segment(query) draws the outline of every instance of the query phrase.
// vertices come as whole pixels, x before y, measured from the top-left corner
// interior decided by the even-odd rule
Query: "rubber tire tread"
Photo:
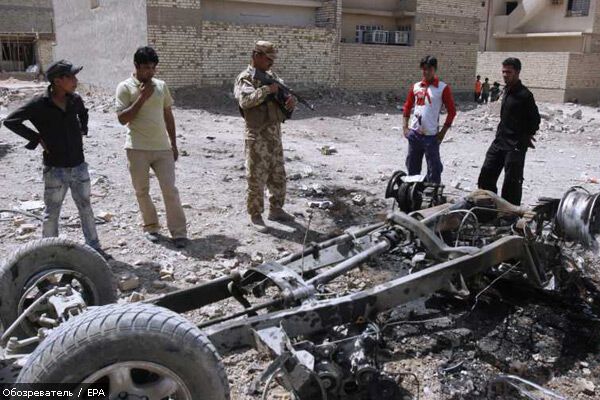
[[[13,323],[18,317],[17,313],[18,303],[27,281],[37,274],[49,268],[49,263],[54,261],[58,264],[63,264],[66,268],[80,273],[87,277],[96,288],[98,299],[98,304],[88,304],[98,306],[116,302],[117,298],[116,285],[108,264],[103,257],[90,247],[65,238],[57,238],[53,237],[34,240],[21,247],[11,254],[0,268],[0,319],[5,329]],[[28,336],[20,326],[15,329],[12,336],[23,338]]]
[[[95,372],[116,362],[133,361],[145,361],[154,362],[168,368],[180,377],[189,389],[194,400],[226,400],[230,398],[228,381],[224,367],[217,350],[200,329],[178,314],[164,308],[149,304],[139,303],[130,304],[113,304],[96,308],[71,319],[54,330],[36,349],[29,357],[18,378],[18,383],[79,383]]]

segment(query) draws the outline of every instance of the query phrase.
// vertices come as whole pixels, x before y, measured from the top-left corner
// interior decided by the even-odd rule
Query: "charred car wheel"
[[[95,384],[108,389],[110,399],[132,399],[145,398],[149,400],[175,399],[192,400],[229,400],[229,386],[223,365],[213,345],[196,326],[172,311],[149,304],[135,303],[124,305],[110,305],[96,308],[66,322],[52,332],[31,355],[18,378],[18,382],[26,384],[53,383],[70,383],[76,387],[82,384]]]
[[[7,329],[32,304],[46,293],[55,288],[69,286],[80,294],[87,306],[105,305],[116,301],[116,291],[111,273],[105,260],[91,248],[63,238],[46,238],[31,242],[16,251],[0,268],[0,319],[3,329]],[[10,335],[20,338],[35,336],[39,328],[52,326],[43,326],[44,319],[55,321],[58,316],[53,315],[54,309],[46,302],[42,302],[37,310],[26,317],[22,322]],[[46,317],[40,319],[44,313]]]

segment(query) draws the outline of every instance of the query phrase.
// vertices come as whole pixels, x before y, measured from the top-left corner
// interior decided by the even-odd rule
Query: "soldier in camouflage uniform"
[[[278,84],[264,85],[253,77],[255,68],[272,76],[277,77],[270,70],[277,55],[277,51],[272,43],[265,41],[258,41],[255,45],[252,55],[252,63],[235,79],[234,94],[246,123],[245,136],[246,175],[248,184],[247,191],[247,210],[250,216],[251,223],[260,231],[265,231],[266,227],[262,217],[264,209],[264,190],[266,185],[269,192],[269,201],[270,205],[268,219],[276,221],[293,221],[294,217],[283,210],[286,192],[286,176],[281,135],[281,124],[286,118],[279,105],[274,99],[279,89]],[[291,111],[295,106],[295,99],[291,96],[286,99],[285,107]]]

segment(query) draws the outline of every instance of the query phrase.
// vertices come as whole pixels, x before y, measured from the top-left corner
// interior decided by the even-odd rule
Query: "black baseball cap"
[[[80,72],[83,68],[83,66],[75,66],[70,62],[66,60],[60,60],[53,63],[47,68],[46,73],[46,79],[51,82],[55,78],[67,75],[75,75]]]

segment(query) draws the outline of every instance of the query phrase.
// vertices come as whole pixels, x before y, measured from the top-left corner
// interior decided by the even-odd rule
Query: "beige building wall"
[[[506,12],[502,9],[506,1],[488,1],[491,22],[486,43],[482,28],[480,49],[487,47],[488,51],[478,53],[477,73],[501,82],[501,61],[510,56],[519,57],[523,64],[522,78],[525,84],[530,87],[539,100],[558,102],[577,100],[584,103],[597,103],[600,99],[600,15],[600,0],[591,0],[588,16],[567,16],[567,0],[558,5],[554,5],[549,2],[517,30],[508,33],[505,38],[495,38],[491,35],[496,31],[496,37],[501,29],[493,24],[499,21],[505,21],[507,17],[497,16]]]
[[[477,73],[484,77],[489,77],[491,82],[496,81],[502,83],[501,66],[502,61],[508,57],[518,57],[521,61],[523,66],[521,77],[523,83],[531,89],[538,101],[560,102],[577,100],[582,103],[597,103],[600,99],[600,54],[590,54],[562,52],[487,52],[479,54]]]
[[[530,4],[536,3],[543,4],[527,17],[527,21],[515,29],[511,29],[509,21],[518,10],[513,11],[510,16],[506,16],[506,0],[486,0],[480,31],[480,51],[555,51],[591,52],[592,44],[591,34],[595,29],[597,17],[600,7],[600,0],[591,0],[589,14],[585,16],[567,16],[568,0],[563,0],[561,4],[552,4],[550,0],[520,0],[519,3],[526,1]],[[536,34],[553,34],[553,37],[536,37]],[[525,38],[524,34],[533,34]],[[570,36],[560,36],[566,33]],[[571,35],[579,32],[578,36]]]
[[[580,32],[591,31],[593,27],[595,10],[599,6],[596,0],[590,0],[590,11],[588,16],[567,16],[567,12],[568,0],[563,0],[562,4],[553,5],[551,1],[547,1],[547,5],[521,28],[519,31],[524,32]]]
[[[202,18],[202,13],[199,0],[146,0],[147,16],[147,26],[148,44],[156,49],[160,58],[158,69],[159,76],[168,82],[171,87],[196,86],[201,85],[201,58],[202,38],[201,34]]]
[[[56,45],[54,49],[55,60],[66,59],[85,67],[77,77],[83,82],[114,89],[119,82],[127,78],[133,72],[133,54],[138,47],[146,44],[148,40],[146,26],[146,7],[145,0],[103,0],[98,3],[98,7],[92,7],[90,1],[76,0],[53,0],[56,31]]]
[[[592,33],[589,40],[590,44],[590,53],[600,53],[600,4],[596,4],[594,15],[594,21],[593,26]]]
[[[235,77],[249,64],[255,41],[259,38],[277,43],[279,54],[274,70],[290,83],[301,83],[305,85],[322,85],[329,86],[336,81],[335,76],[338,69],[334,68],[335,58],[334,45],[337,46],[337,37],[332,29],[315,27],[307,28],[276,26],[243,25],[213,22],[204,22],[202,28],[202,45],[201,54],[202,64],[200,72],[202,86],[231,85]]]
[[[600,53],[590,54],[570,53],[565,95],[565,101],[571,101],[576,98],[579,102],[588,103],[598,103],[600,100]]]
[[[249,63],[254,43],[260,39],[273,41],[279,48],[280,56],[274,69],[289,83],[297,82],[307,85],[336,85],[339,78],[339,11],[336,1],[322,1],[323,7],[300,7],[310,11],[312,15],[309,26],[292,26],[302,20],[278,19],[279,24],[239,23],[228,21],[214,21],[205,19],[204,1],[185,1],[147,0],[148,10],[148,33],[149,43],[156,48],[161,58],[158,74],[174,87],[193,86],[212,86],[231,85],[234,79]],[[262,5],[265,15],[270,13],[275,19],[281,17],[280,11],[291,13],[298,6],[288,6],[273,14],[269,6]],[[212,17],[216,18],[219,14],[213,12]],[[231,2],[235,6],[241,3]]]
[[[479,53],[477,69],[477,73],[483,78],[488,77],[492,83],[496,81],[504,85],[501,72],[503,60],[509,57],[516,57],[520,59],[522,64],[521,80],[534,94],[537,101],[563,102],[567,83],[567,73],[569,66],[570,54],[566,52],[487,52],[484,53]]]
[[[437,56],[439,65],[438,75],[449,84],[455,92],[469,92],[477,61],[478,36],[481,8],[479,0],[419,0],[417,3],[414,38],[414,47],[351,44],[347,43],[341,45],[341,62],[340,83],[343,88],[353,90],[395,90],[404,93],[410,85],[421,79],[421,73],[419,69],[419,61],[424,55],[431,54]]]
[[[509,51],[528,52],[555,52],[559,51],[564,52],[582,52],[585,50],[583,36],[579,36],[575,37],[552,37],[524,38],[520,37],[501,40],[496,41],[496,45],[494,46],[494,50],[488,50],[490,51],[511,52]]]
[[[365,7],[365,1],[344,0],[289,0],[268,4],[261,0],[260,8],[243,1],[199,0],[137,0],[130,2],[144,11],[136,12],[119,0],[104,0],[100,2],[100,12],[110,13],[105,23],[92,16],[81,21],[72,11],[86,1],[74,6],[78,0],[64,0],[66,4],[74,7],[59,7],[61,21],[73,20],[78,24],[69,26],[72,32],[82,30],[89,33],[76,48],[79,57],[92,57],[86,47],[89,42],[94,42],[93,36],[128,37],[127,41],[101,40],[111,46],[121,42],[117,55],[103,49],[100,53],[107,54],[106,63],[124,60],[129,67],[134,48],[147,43],[159,52],[158,76],[175,88],[231,85],[235,77],[249,62],[254,42],[259,39],[272,40],[279,48],[280,56],[274,69],[289,83],[303,87],[338,87],[358,91],[393,90],[403,94],[409,85],[420,79],[419,59],[427,54],[437,55],[440,65],[439,74],[456,92],[469,91],[476,66],[481,0],[376,0],[367,3],[367,7],[381,9],[385,15],[396,10],[409,10],[412,14],[406,17],[392,16],[385,20],[384,27],[391,30],[408,21],[414,24],[414,46],[372,45],[341,43],[344,16],[352,29],[345,34],[354,36],[355,26],[369,24],[363,17],[359,20],[342,13],[343,6]],[[126,71],[98,74],[86,67],[88,83],[112,86],[112,79],[122,79]],[[62,53],[78,39],[70,36],[60,44]],[[260,23],[262,15],[269,16],[269,23]],[[64,23],[63,34],[69,34]]]
[[[227,22],[237,24],[257,24],[280,25],[304,27],[305,26],[315,26],[315,13],[313,7],[304,7],[289,5],[284,1],[280,1],[279,4],[272,4],[248,3],[231,1],[215,0],[201,0],[201,5],[203,16],[203,20],[210,21]]]
[[[36,55],[38,62],[42,67],[42,71],[45,71],[46,67],[53,62],[54,40],[50,39],[40,39],[35,42]]]
[[[0,0],[0,33],[49,33],[54,32],[53,21],[53,17],[52,0]]]

